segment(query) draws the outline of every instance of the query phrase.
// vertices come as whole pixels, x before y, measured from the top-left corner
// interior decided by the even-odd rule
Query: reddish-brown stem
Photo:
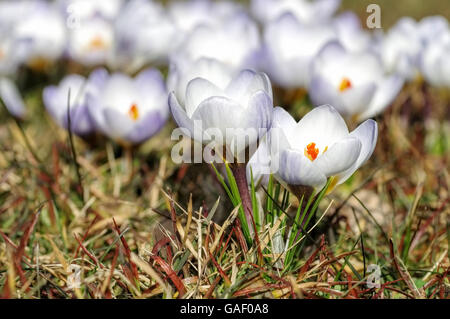
[[[246,173],[246,164],[234,164],[230,166],[236,182],[240,195],[244,212],[246,217],[247,223],[251,233],[253,233],[252,228],[253,230],[253,219],[252,202],[248,186],[247,178]]]

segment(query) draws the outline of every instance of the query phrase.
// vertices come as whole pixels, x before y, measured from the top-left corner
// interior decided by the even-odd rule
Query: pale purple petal
[[[163,115],[158,111],[152,111],[147,114],[140,120],[136,122],[131,132],[127,135],[125,139],[130,142],[134,144],[139,144],[145,141],[160,131],[165,124],[167,119],[167,117]]]
[[[71,128],[74,134],[81,136],[85,136],[90,134],[94,132],[94,125],[87,109],[86,103],[75,108],[71,108]]]
[[[273,111],[273,103],[271,97],[267,95],[267,93],[263,91],[257,91],[250,99],[249,104],[244,114],[239,127],[247,128],[251,128],[257,130],[262,129],[263,132],[267,132],[272,125]],[[262,134],[257,136],[262,137]]]

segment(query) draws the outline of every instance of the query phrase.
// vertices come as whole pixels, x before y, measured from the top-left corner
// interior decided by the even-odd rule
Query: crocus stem
[[[125,161],[126,181],[127,184],[131,182],[133,175],[133,156],[134,150],[132,146],[126,146],[124,150],[125,154]]]
[[[253,233],[252,228],[253,230],[253,219],[252,202],[248,186],[247,178],[246,173],[246,165],[237,163],[230,166],[230,167],[235,178],[236,182],[240,195],[244,212],[246,217],[247,223],[251,233]]]

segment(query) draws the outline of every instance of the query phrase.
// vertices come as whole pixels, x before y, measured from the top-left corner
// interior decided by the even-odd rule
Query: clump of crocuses
[[[160,72],[154,69],[147,69],[142,71],[134,78],[122,73],[109,74],[105,69],[97,69],[86,79],[79,75],[70,75],[64,78],[58,86],[52,86],[45,88],[43,96],[46,107],[50,114],[59,125],[67,129],[69,117],[66,110],[70,109],[70,128],[76,135],[85,136],[97,132],[102,133],[108,137],[124,145],[137,145],[144,142],[159,131],[167,121],[168,115],[167,93],[164,80]]]

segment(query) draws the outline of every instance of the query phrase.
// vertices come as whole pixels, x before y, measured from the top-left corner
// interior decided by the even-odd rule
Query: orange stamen
[[[317,147],[316,149],[316,144],[312,142],[307,145],[304,151],[305,156],[309,158],[312,161],[314,161],[317,157],[319,153],[319,149]]]
[[[134,121],[138,120],[139,116],[139,112],[138,107],[135,103],[133,103],[128,112],[128,114],[133,121]]]
[[[352,84],[350,80],[347,78],[343,78],[340,84],[339,89],[340,92],[343,92],[351,88],[352,88]]]
[[[92,50],[100,50],[105,48],[106,46],[105,42],[104,41],[101,36],[96,36],[90,41],[89,46]]]

